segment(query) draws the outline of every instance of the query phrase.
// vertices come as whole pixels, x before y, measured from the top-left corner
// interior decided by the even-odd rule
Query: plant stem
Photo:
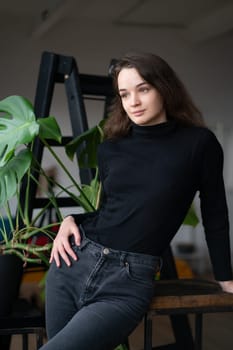
[[[85,199],[90,205],[92,207],[93,207],[91,203],[88,198],[82,190],[81,186],[78,185],[76,181],[70,173],[66,168],[62,162],[61,162],[59,158],[47,142],[43,139],[42,141],[44,144],[48,149],[53,156],[55,158],[59,165],[61,167],[68,177],[72,182]],[[93,209],[95,209],[94,207]]]
[[[6,204],[5,208],[7,216],[7,217],[10,227],[11,232],[15,231],[14,230],[14,225],[12,217],[11,209],[10,208],[9,201],[7,201]],[[7,241],[8,240],[8,236],[6,232]]]
[[[23,216],[25,221],[25,225],[28,226],[29,224],[29,202],[30,186],[31,168],[30,166],[29,168],[26,175],[27,177],[26,187],[25,194],[25,201],[23,207],[24,211],[24,215]],[[30,145],[30,149],[32,153],[33,147],[33,141]],[[21,203],[20,199],[19,198],[19,203]]]

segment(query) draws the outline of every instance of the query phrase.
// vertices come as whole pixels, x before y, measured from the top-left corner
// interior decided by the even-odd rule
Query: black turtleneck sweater
[[[106,140],[99,146],[98,157],[100,176],[103,187],[103,198],[100,209],[94,213],[80,214],[76,216],[76,223],[81,223],[88,237],[108,247],[121,250],[157,255],[161,255],[169,244],[181,225],[197,191],[200,192],[202,220],[215,276],[219,280],[228,280],[232,278],[230,255],[228,214],[222,173],[223,163],[223,154],[221,146],[212,132],[206,128],[181,126],[174,121],[170,121],[152,126],[140,126],[133,124],[131,131],[128,136],[114,140]]]

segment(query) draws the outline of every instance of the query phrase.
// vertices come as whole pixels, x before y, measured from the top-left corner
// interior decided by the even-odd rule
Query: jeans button
[[[103,254],[106,255],[108,255],[110,251],[109,250],[108,248],[104,248],[103,250]]]

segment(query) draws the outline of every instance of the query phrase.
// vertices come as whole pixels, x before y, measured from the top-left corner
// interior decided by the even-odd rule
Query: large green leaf
[[[96,176],[91,182],[90,185],[83,184],[82,187],[82,193],[80,193],[79,198],[78,196],[80,202],[84,204],[86,200],[86,196],[91,203],[94,208],[97,209],[98,205],[99,194],[100,188],[100,184]],[[91,209],[87,211],[92,211],[92,209]],[[84,193],[85,197],[83,195]]]
[[[23,149],[25,150],[20,151],[18,155],[11,159],[4,167],[0,167],[0,208],[4,206],[7,200],[11,198],[16,194],[18,186],[22,178],[29,168],[31,163],[32,156],[30,151],[27,149]]]
[[[62,137],[60,128],[55,118],[51,116],[50,117],[37,119],[37,123],[38,122],[40,126],[39,133],[39,137],[43,139],[51,139],[56,141],[60,143]]]
[[[20,96],[10,96],[1,101],[0,102],[0,112],[6,113],[0,119],[0,166],[2,166],[8,161],[11,154],[19,145],[31,142],[39,132],[39,126],[36,120],[34,112],[33,107],[30,102],[26,99]]]
[[[77,137],[68,144],[66,146],[66,152],[70,159],[72,160],[77,149],[79,150],[79,154],[78,161],[80,167],[93,168],[97,167],[97,155],[96,153],[98,145],[102,142],[103,138],[103,132],[102,128],[104,121],[103,119],[98,125],[86,131]]]

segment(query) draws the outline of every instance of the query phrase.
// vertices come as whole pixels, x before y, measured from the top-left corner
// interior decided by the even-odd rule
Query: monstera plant
[[[43,141],[48,138],[60,142],[61,136],[59,127],[53,117],[44,118],[36,120],[33,108],[29,101],[19,96],[10,96],[0,102],[0,110],[1,114],[0,123],[0,215],[1,233],[0,254],[15,254],[24,261],[47,262],[45,253],[50,247],[50,243],[44,246],[38,246],[28,243],[31,238],[40,231],[47,235],[51,235],[50,227],[36,227],[35,222],[47,208],[43,208],[32,221],[29,216],[29,201],[30,185],[31,181],[37,181],[37,177],[33,176],[34,172],[34,168],[45,176],[42,168],[38,168],[32,152],[34,142],[37,136]],[[23,177],[26,179],[26,185],[24,197],[24,202],[21,201],[20,192]],[[13,199],[15,204],[13,210],[11,204]],[[56,204],[50,196],[51,203]]]
[[[96,167],[96,175],[90,185],[81,185],[71,174],[57,155],[53,148],[49,144],[49,140],[54,140],[61,143],[62,135],[58,124],[55,118],[51,116],[40,118],[36,118],[32,104],[26,99],[20,96],[10,96],[0,101],[0,214],[0,255],[13,254],[17,255],[25,262],[43,262],[48,265],[48,253],[51,248],[51,242],[42,246],[34,244],[32,238],[39,233],[46,235],[52,239],[53,237],[53,226],[59,223],[49,223],[42,226],[36,225],[49,206],[55,209],[58,222],[63,218],[57,203],[57,197],[62,191],[77,201],[77,205],[81,206],[86,211],[92,211],[97,207],[99,195],[98,170]],[[45,170],[37,160],[33,152],[33,146],[36,139],[39,139],[49,151],[53,157],[55,162],[60,166],[72,184],[66,187],[47,176]],[[30,187],[33,181],[40,187],[39,176],[43,176],[49,185],[49,189],[56,185],[60,190],[59,194],[55,196],[53,192],[48,190],[45,194],[48,199],[48,205],[40,209],[38,213],[32,219],[29,214],[30,204]],[[87,131],[87,133],[76,141],[78,144],[71,144],[68,153],[72,158],[78,145],[82,140],[83,136],[86,140],[89,137],[100,140],[101,135],[99,127]],[[22,185],[23,179],[26,184],[24,191],[24,200],[21,199]],[[91,154],[91,149],[86,149],[87,153]],[[90,160],[93,164],[93,158],[91,155]],[[80,162],[82,162],[82,155],[80,155]],[[92,143],[92,149],[96,147]],[[99,138],[95,136],[99,134]]]

